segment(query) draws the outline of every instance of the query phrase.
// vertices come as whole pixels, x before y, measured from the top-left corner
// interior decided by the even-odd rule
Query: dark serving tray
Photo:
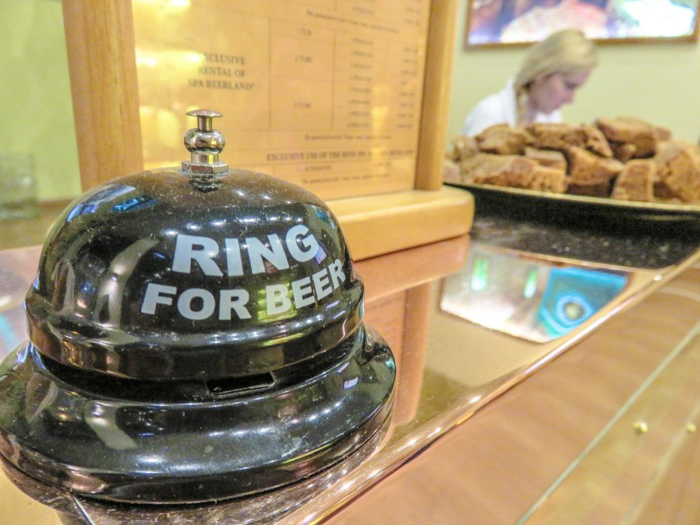
[[[655,202],[651,203],[626,201],[616,199],[552,193],[471,183],[449,183],[449,185],[466,189],[474,195],[478,214],[481,207],[482,211],[523,214],[528,218],[538,218],[553,219],[557,222],[567,222],[573,220],[603,220],[611,226],[631,226],[646,229],[665,225],[678,226],[679,221],[700,228],[700,206],[696,205]]]

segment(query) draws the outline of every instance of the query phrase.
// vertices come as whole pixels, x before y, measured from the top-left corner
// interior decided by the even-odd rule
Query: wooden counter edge
[[[388,194],[327,201],[328,205],[339,220],[355,261],[460,236],[469,232],[472,225],[474,210],[474,200],[470,193],[450,187],[444,187],[436,191],[413,190]]]

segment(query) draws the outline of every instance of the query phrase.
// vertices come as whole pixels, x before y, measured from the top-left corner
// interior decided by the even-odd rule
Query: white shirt
[[[515,80],[511,79],[501,91],[487,97],[478,103],[471,113],[467,117],[462,132],[464,136],[475,136],[485,129],[492,125],[506,123],[513,127],[516,126],[517,114],[517,109],[515,93],[513,86]],[[548,114],[539,112],[535,115],[534,122],[543,123],[555,123],[562,122],[562,117],[560,111],[556,110]]]

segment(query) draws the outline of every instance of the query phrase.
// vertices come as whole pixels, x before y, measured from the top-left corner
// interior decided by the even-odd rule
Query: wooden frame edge
[[[442,170],[447,139],[447,122],[449,110],[454,54],[454,45],[457,23],[458,0],[432,0],[431,5],[428,38],[426,49],[426,65],[424,75],[424,86],[421,113],[421,128],[419,134],[415,181],[414,188],[420,190],[438,190],[443,184]]]
[[[143,151],[140,122],[133,19],[130,1],[118,0],[103,0],[98,10],[86,0],[63,0],[63,10],[74,117],[77,141],[81,184],[83,191],[114,178],[143,170]],[[94,42],[103,42],[98,47]]]

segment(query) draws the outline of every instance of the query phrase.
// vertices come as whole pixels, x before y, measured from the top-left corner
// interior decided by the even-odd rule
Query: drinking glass
[[[35,165],[34,155],[22,153],[2,152],[0,156],[0,219],[16,219],[36,217],[39,213],[39,208],[37,200]]]

